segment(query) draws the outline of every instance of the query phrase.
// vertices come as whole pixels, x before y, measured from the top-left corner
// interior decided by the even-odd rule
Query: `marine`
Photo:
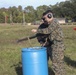
[[[53,15],[51,10],[46,10],[48,11],[44,12],[42,18],[43,22],[38,28],[36,34],[44,34],[42,35],[37,37],[38,41],[41,45],[42,46],[46,47],[47,49],[47,57],[49,61],[49,57],[51,59],[52,63],[52,69],[54,73],[54,75],[65,75],[64,60],[64,50],[65,48],[63,40],[64,39],[62,30],[58,21],[56,20],[58,19],[53,18]]]

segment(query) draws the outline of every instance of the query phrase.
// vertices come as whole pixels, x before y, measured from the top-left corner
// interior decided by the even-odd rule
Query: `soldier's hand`
[[[31,31],[35,33],[37,32],[37,29],[32,29]]]

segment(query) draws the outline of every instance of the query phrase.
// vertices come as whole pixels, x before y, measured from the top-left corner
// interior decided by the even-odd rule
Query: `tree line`
[[[0,8],[0,23],[23,23],[28,22],[26,23],[33,22],[40,20],[43,12],[48,9],[51,9],[53,11],[54,15],[54,17],[59,18],[64,18],[69,19],[73,21],[76,21],[76,0],[67,0],[64,2],[56,3],[55,5],[51,5],[47,6],[48,5],[44,5],[38,6],[35,10],[33,6],[28,6],[23,9],[22,10],[22,6],[20,4],[17,8],[16,6],[10,7],[6,9],[7,8]]]

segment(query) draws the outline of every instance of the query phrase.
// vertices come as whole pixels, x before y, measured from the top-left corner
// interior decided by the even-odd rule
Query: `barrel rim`
[[[25,48],[22,48],[22,52],[26,52],[35,51],[42,51],[46,50],[46,47],[29,47]]]

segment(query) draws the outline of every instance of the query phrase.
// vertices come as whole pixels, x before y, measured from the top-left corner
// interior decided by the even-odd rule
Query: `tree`
[[[22,12],[22,6],[20,4],[18,7],[18,11],[21,12]]]
[[[26,22],[33,22],[35,19],[35,8],[34,10],[33,6],[27,6],[27,8],[26,6],[24,10],[25,12],[25,18]]]
[[[4,15],[0,12],[0,23],[4,23],[5,22],[4,18],[5,19]]]
[[[43,12],[47,10],[48,8],[49,10],[49,6],[45,5],[43,5],[38,7],[37,6],[37,10],[36,8],[37,12],[38,20],[40,20]]]

